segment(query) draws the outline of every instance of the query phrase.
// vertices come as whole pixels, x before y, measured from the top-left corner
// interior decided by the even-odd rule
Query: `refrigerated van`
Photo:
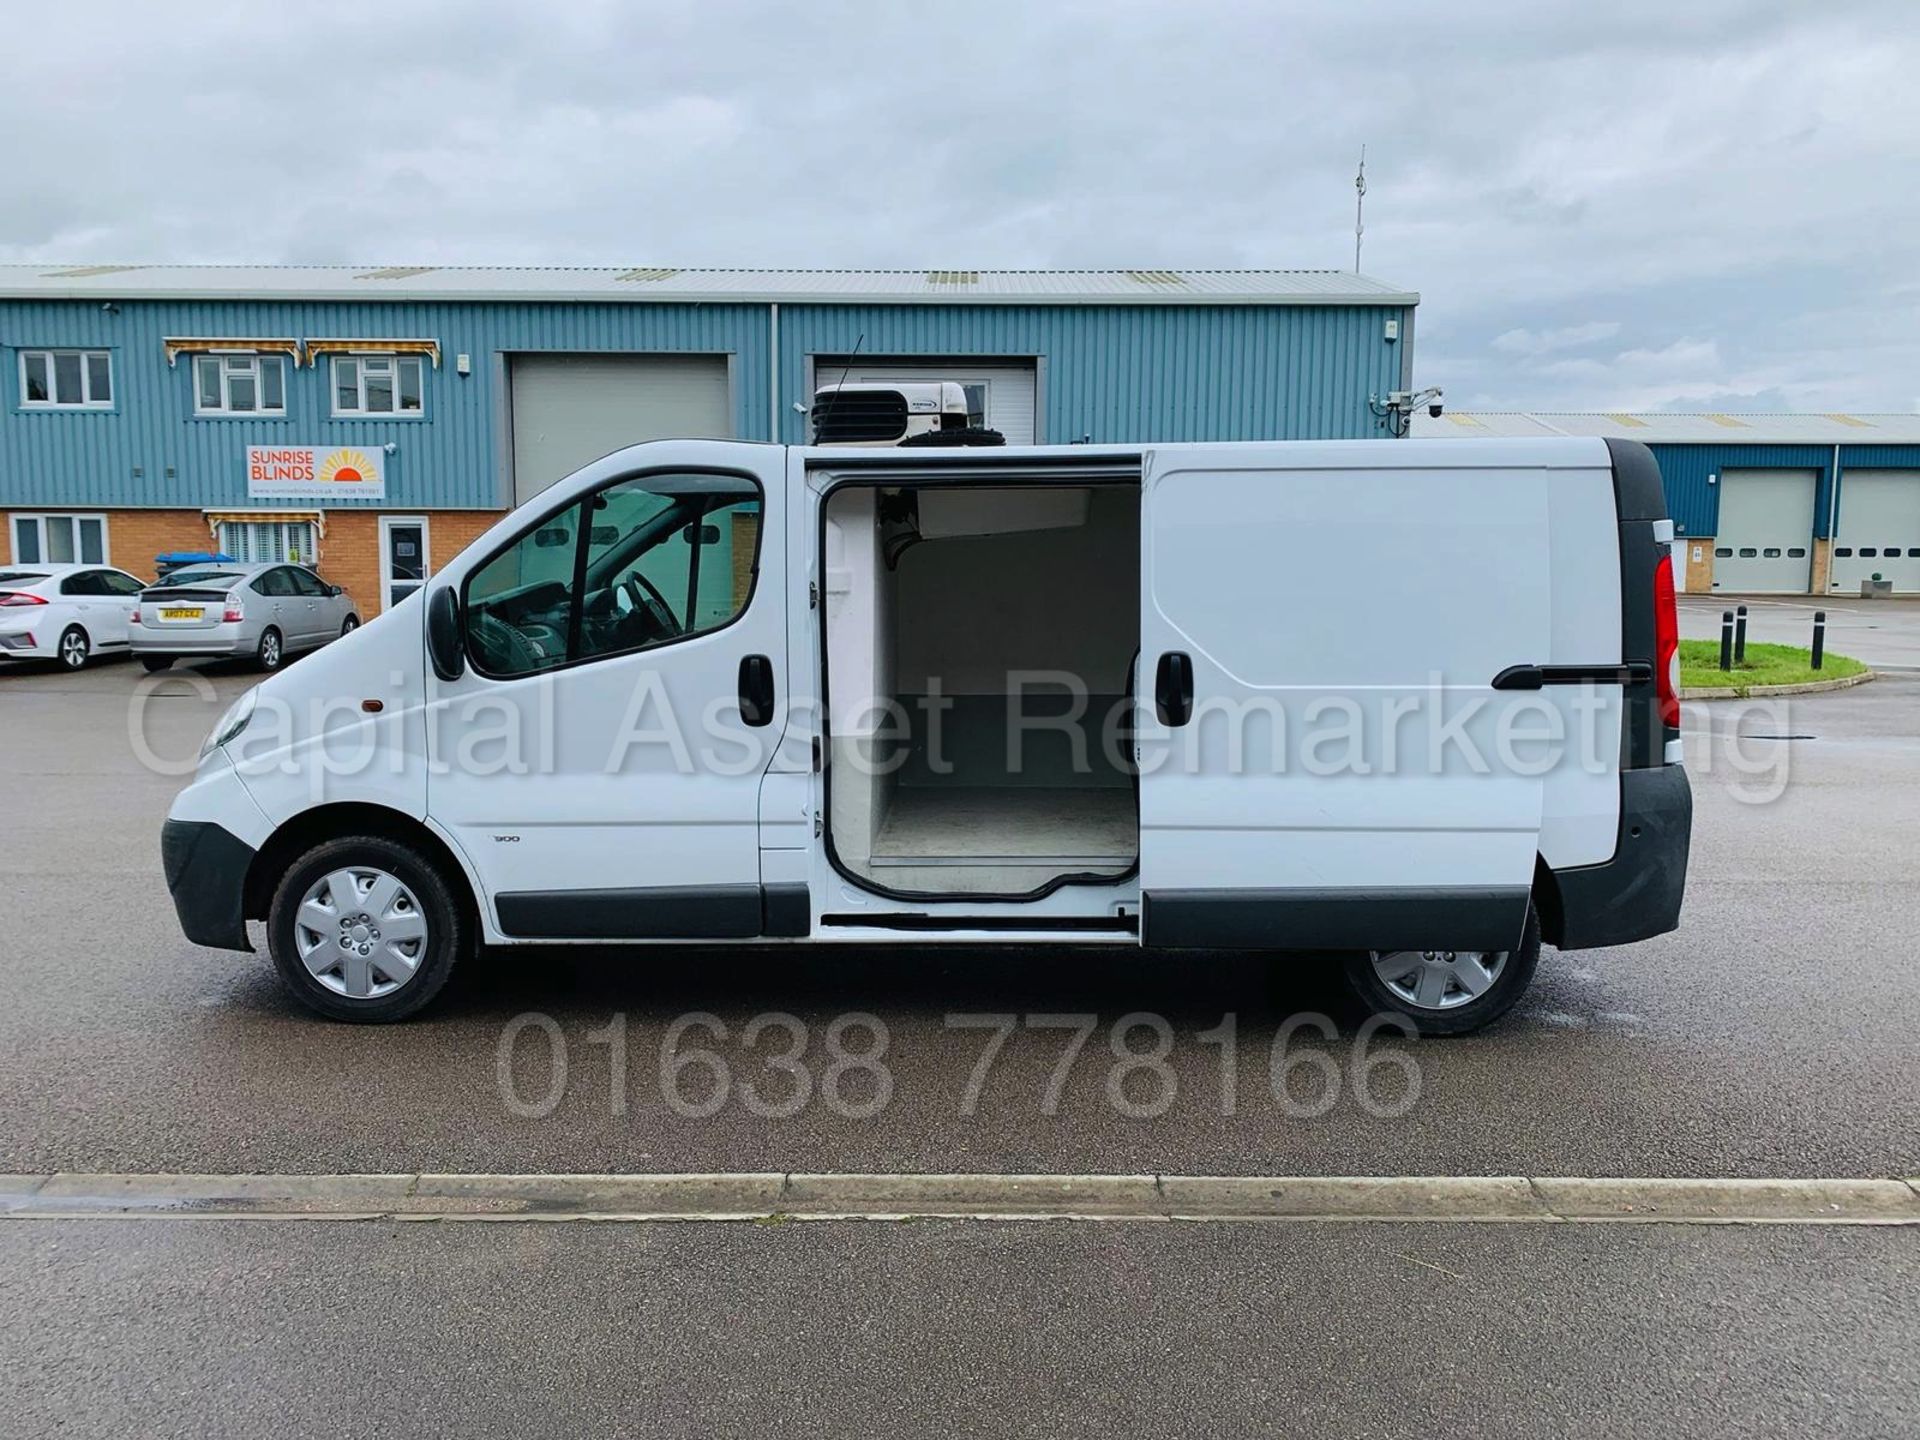
[[[1683,896],[1692,802],[1681,758],[1670,524],[1651,452],[1630,442],[1552,438],[881,450],[690,440],[638,444],[593,463],[510,514],[389,613],[248,691],[218,723],[164,827],[164,869],[188,939],[242,951],[257,920],[282,979],[307,1006],[341,1020],[389,1021],[420,1010],[478,945],[616,944],[655,964],[698,944],[1135,945],[1190,966],[1229,949],[1333,957],[1364,1002],[1440,1035],[1474,1029],[1509,1009],[1529,982],[1543,941],[1562,950],[1619,945],[1674,929]]]

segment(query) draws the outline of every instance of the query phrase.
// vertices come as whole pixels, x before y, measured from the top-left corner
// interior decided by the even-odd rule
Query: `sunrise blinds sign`
[[[356,447],[282,446],[249,446],[246,455],[248,495],[250,499],[323,501],[384,500],[385,479],[381,453],[377,449]]]

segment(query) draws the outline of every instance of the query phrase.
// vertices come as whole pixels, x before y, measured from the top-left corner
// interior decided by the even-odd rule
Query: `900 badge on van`
[[[1681,757],[1670,523],[1651,453],[1622,441],[1454,440],[883,450],[676,440],[634,446],[595,462],[512,513],[389,613],[248,692],[219,723],[163,831],[166,876],[189,940],[244,951],[256,919],[286,986],[309,1007],[340,1020],[387,1021],[418,1012],[480,943],[776,943],[1135,944],[1166,952],[1236,949],[1336,955],[1359,996],[1433,1034],[1466,1033],[1505,1013],[1526,989],[1541,950],[1619,945],[1674,929],[1684,888],[1692,805]]]

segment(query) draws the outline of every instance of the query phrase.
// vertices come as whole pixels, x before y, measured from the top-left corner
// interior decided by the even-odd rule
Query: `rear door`
[[[1139,740],[1143,933],[1146,944],[1352,948],[1509,948],[1518,938],[1539,847],[1543,781],[1501,763],[1493,679],[1505,669],[1551,658],[1548,484],[1538,465],[1475,463],[1486,449],[1463,441],[1164,448],[1149,456],[1144,490]]]

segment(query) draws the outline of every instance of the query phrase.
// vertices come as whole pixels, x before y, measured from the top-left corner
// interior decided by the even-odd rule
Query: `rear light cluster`
[[[45,605],[49,603],[44,597],[24,592],[8,592],[0,595],[0,608],[35,606]]]
[[[243,620],[244,616],[240,604],[236,601],[228,601],[222,616],[222,623],[237,623]]]
[[[1668,553],[1658,560],[1654,576],[1655,678],[1659,717],[1664,727],[1678,731],[1681,721],[1679,690],[1680,674],[1677,608],[1672,555]]]

